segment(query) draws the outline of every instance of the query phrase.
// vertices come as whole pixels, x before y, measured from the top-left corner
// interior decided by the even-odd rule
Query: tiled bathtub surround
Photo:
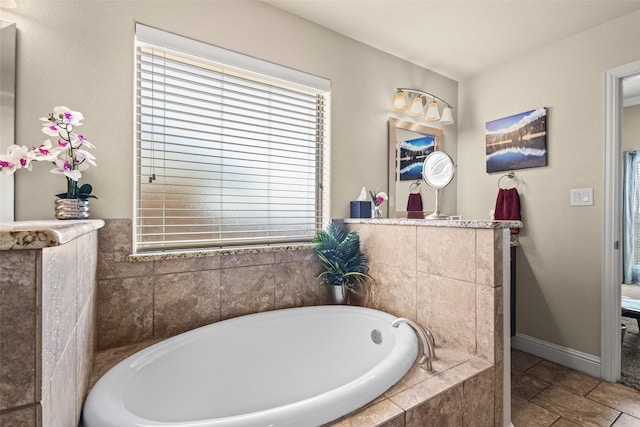
[[[347,226],[360,232],[364,251],[371,257],[371,273],[376,279],[365,298],[364,305],[415,320],[431,329],[436,337],[438,358],[434,363],[435,373],[427,373],[415,367],[395,386],[367,407],[334,423],[336,427],[356,426],[503,425],[503,308],[502,304],[503,260],[503,225],[493,222],[480,224],[445,221],[430,227],[421,222],[386,220],[347,220]],[[119,360],[154,341],[211,322],[254,312],[297,306],[322,304],[328,302],[326,290],[314,281],[319,268],[312,249],[304,249],[230,255],[177,257],[151,257],[139,262],[131,258],[131,223],[127,220],[109,220],[100,233],[98,312],[98,340],[101,351],[95,372],[98,376]]]
[[[370,287],[366,305],[402,317],[407,317],[430,329],[436,340],[437,347],[451,347],[487,362],[493,372],[488,390],[495,391],[494,399],[481,405],[486,410],[489,403],[492,416],[482,418],[481,425],[503,425],[503,369],[504,347],[503,302],[503,247],[506,243],[504,224],[489,222],[484,223],[443,221],[387,220],[345,220],[349,229],[359,231],[363,248],[370,258],[371,275],[377,279]],[[452,398],[466,409],[469,404],[463,393],[458,397],[456,386],[447,389],[443,395],[430,397],[435,401]],[[470,388],[477,381],[487,382],[487,378],[481,379],[462,378],[460,384],[463,391],[468,380]],[[463,425],[444,417],[441,425]],[[422,425],[413,422],[407,411],[405,425]],[[423,405],[434,405],[428,401]]]
[[[377,279],[370,287],[367,305],[401,317],[407,317],[430,329],[439,345],[447,344],[483,358],[492,363],[497,363],[503,360],[503,258],[503,228],[465,228],[424,226],[414,221],[399,225],[387,223],[383,220],[367,221],[346,220],[348,228],[359,232],[363,248],[370,258],[371,274]]]
[[[99,234],[97,326],[98,346],[100,350],[176,335],[187,330],[236,316],[276,309],[324,304],[328,302],[327,290],[316,282],[319,265],[312,248],[276,249],[267,252],[245,251],[235,254],[222,252],[212,253],[194,253],[183,256],[156,256],[132,257],[131,220],[106,220],[106,225]]]
[[[95,287],[97,250],[97,228],[103,225],[103,221],[67,222],[53,221],[4,224],[0,227],[0,242],[14,242],[0,253],[0,426],[71,426],[77,424],[82,403],[88,388],[94,352]]]

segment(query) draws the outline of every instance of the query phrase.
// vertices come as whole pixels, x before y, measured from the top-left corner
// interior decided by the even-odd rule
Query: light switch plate
[[[578,189],[570,189],[570,206],[593,206],[593,188],[582,188]]]

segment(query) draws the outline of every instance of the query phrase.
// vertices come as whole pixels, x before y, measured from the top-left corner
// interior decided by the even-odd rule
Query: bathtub
[[[124,360],[106,373],[91,389],[83,408],[83,427],[178,426],[187,427],[316,426],[332,421],[361,407],[383,393],[406,373],[416,358],[418,350],[417,339],[412,329],[404,323],[395,329],[389,325],[396,317],[380,311],[352,306],[318,306],[271,311],[234,318],[196,329],[168,339],[145,349]]]

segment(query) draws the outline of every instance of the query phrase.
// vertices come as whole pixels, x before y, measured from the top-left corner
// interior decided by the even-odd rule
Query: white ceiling
[[[456,80],[460,81],[537,49],[640,9],[640,0],[401,0],[263,0],[270,4],[361,42]]]

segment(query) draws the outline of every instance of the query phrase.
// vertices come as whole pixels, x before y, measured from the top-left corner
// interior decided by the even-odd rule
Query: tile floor
[[[517,350],[512,350],[512,379],[512,422],[515,427],[534,427],[607,426],[620,427],[635,426],[640,427],[640,391],[625,386],[604,381]]]

